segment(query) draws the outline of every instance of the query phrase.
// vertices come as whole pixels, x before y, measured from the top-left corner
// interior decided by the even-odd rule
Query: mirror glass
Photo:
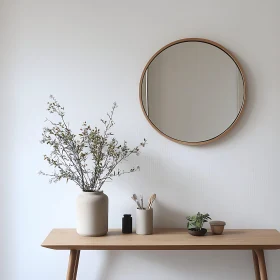
[[[140,83],[140,101],[144,112],[147,118],[150,122],[160,133],[177,142],[183,142],[186,144],[201,144],[209,142],[218,137],[228,130],[237,119],[242,110],[245,99],[245,82],[240,65],[227,50],[215,43],[207,40],[201,39],[203,41],[188,41],[185,39],[169,44],[154,55],[148,63],[143,72]]]

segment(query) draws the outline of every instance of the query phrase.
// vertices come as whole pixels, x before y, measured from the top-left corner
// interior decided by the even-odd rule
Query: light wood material
[[[276,230],[225,230],[223,235],[218,236],[209,233],[204,237],[195,237],[188,234],[186,229],[155,229],[153,235],[139,235],[133,234],[125,235],[121,233],[121,230],[109,230],[108,235],[100,237],[84,237],[77,234],[75,229],[53,229],[43,243],[42,246],[48,248],[60,250],[249,250],[280,249],[280,233]],[[258,255],[259,260],[262,260],[261,252],[257,251]]]
[[[257,254],[258,262],[259,269],[260,275],[260,280],[265,280],[269,279],[267,277],[266,265],[265,261],[264,252],[263,250],[255,250],[256,256]]]
[[[107,236],[95,237],[84,237],[77,234],[75,229],[53,229],[42,244],[43,247],[60,250],[70,250],[69,262],[66,280],[76,280],[79,262],[80,250],[252,250],[256,280],[268,280],[267,275],[264,252],[263,249],[280,249],[280,233],[276,230],[226,230],[223,235],[212,235],[208,232],[206,236],[202,237],[197,237],[189,235],[186,229],[155,229],[153,235],[122,234],[120,230],[110,230]]]
[[[70,252],[69,259],[67,275],[66,280],[75,280],[74,276],[76,263],[77,258],[78,254],[78,251],[76,250],[71,250]]]
[[[80,252],[78,249],[76,256],[75,264],[74,269],[73,276],[73,280],[76,280],[77,276],[79,262]]]
[[[256,253],[254,250],[252,251],[253,255],[254,268],[255,272],[256,280],[261,280],[260,275],[259,267],[258,258]]]
[[[162,135],[170,140],[181,144],[188,145],[201,145],[209,143],[214,141],[218,139],[227,134],[238,121],[243,111],[246,99],[246,81],[243,69],[235,56],[227,49],[221,45],[213,41],[207,39],[199,38],[185,38],[170,43],[163,47],[153,55],[146,65],[143,71],[140,79],[139,88],[139,98],[142,110],[147,120],[154,129]],[[212,45],[218,48],[226,53],[234,62],[238,68],[242,77],[244,90],[243,100],[242,105],[239,112],[237,116],[231,125],[223,132],[215,137],[204,141],[196,142],[192,142],[182,141],[178,139],[173,138],[167,135],[157,128],[149,118],[145,110],[142,100],[142,86],[146,71],[154,59],[162,52],[168,48],[174,45],[179,44],[185,42],[200,42]]]

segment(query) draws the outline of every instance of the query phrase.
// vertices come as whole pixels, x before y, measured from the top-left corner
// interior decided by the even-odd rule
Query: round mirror
[[[240,65],[234,56],[230,52],[217,43],[204,39],[192,38],[179,40],[171,43],[159,50],[148,62],[142,74],[140,82],[140,102],[145,116],[155,129],[163,135],[172,140],[183,144],[192,145],[198,145],[208,143],[224,135],[234,124],[238,119],[242,111],[245,101],[245,80],[243,72]]]

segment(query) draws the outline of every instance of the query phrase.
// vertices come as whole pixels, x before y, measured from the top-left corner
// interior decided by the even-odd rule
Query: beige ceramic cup
[[[137,208],[136,211],[136,234],[145,235],[149,235],[153,233],[153,209],[141,209]]]
[[[210,221],[211,230],[214,235],[221,235],[223,233],[224,229],[224,228],[226,224],[224,221]]]

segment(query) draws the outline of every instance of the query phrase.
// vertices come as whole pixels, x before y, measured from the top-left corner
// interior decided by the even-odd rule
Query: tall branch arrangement
[[[113,103],[112,110],[107,115],[107,120],[100,119],[104,126],[104,130],[102,131],[96,127],[92,128],[87,122],[83,123],[79,134],[74,134],[65,120],[65,113],[64,109],[52,95],[47,109],[49,113],[58,116],[59,122],[54,122],[48,119],[45,121],[49,123],[49,127],[44,127],[43,130],[41,143],[51,146],[51,151],[49,155],[44,155],[44,158],[54,170],[53,173],[47,173],[40,171],[39,174],[49,176],[50,178],[50,183],[55,183],[63,179],[69,180],[74,182],[84,191],[100,191],[104,183],[112,180],[114,176],[120,176],[124,174],[134,172],[140,169],[138,166],[126,171],[118,169],[119,164],[130,156],[134,154],[138,156],[141,148],[145,147],[147,142],[145,138],[137,147],[129,148],[125,140],[121,145],[116,139],[111,131],[114,125],[113,117],[117,104]]]

